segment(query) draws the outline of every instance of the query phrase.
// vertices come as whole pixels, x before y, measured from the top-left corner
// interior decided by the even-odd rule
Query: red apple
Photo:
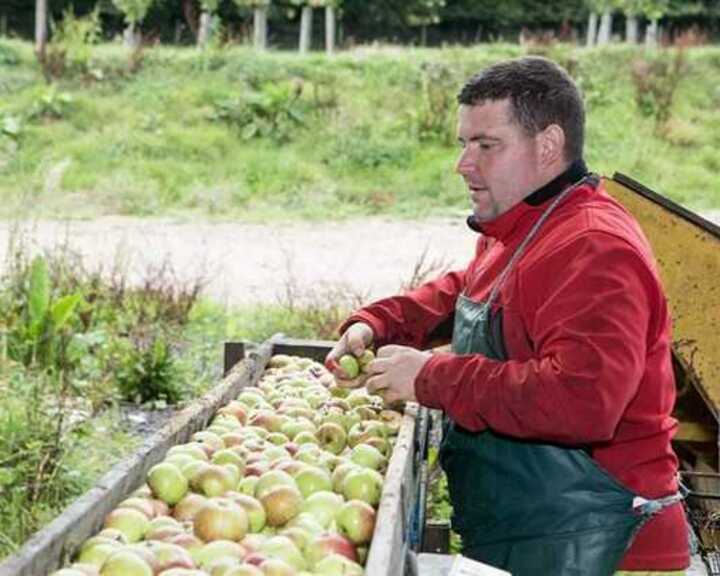
[[[376,514],[374,508],[364,501],[356,500],[350,500],[342,505],[335,518],[339,532],[350,540],[353,544],[358,545],[369,543],[372,539],[375,523]]]
[[[266,512],[267,524],[273,527],[282,526],[299,514],[302,501],[302,497],[299,491],[295,487],[284,485],[279,485],[272,488],[259,499]]]

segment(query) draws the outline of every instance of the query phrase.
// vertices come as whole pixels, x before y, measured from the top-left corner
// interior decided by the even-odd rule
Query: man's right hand
[[[334,347],[327,356],[325,360],[325,365],[333,374],[342,386],[355,387],[362,385],[364,379],[359,378],[351,379],[349,375],[341,368],[338,362],[341,357],[346,354],[351,354],[358,358],[373,341],[373,332],[370,326],[361,322],[356,322],[348,327]]]

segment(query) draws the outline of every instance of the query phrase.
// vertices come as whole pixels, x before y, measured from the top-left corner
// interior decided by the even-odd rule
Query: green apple
[[[326,556],[316,563],[314,569],[314,574],[318,576],[363,576],[364,572],[362,566],[350,560],[344,556],[336,553],[333,553]]]
[[[351,500],[356,499],[364,501],[374,507],[378,505],[381,497],[383,484],[383,478],[381,474],[375,470],[367,468],[360,468],[349,471],[342,482],[342,494],[346,500]]]
[[[386,459],[378,449],[368,444],[361,443],[356,445],[352,450],[350,457],[351,461],[363,467],[378,470],[382,469],[386,463]]]
[[[298,570],[302,570],[306,568],[307,564],[303,556],[293,541],[289,537],[279,535],[270,537],[260,545],[259,552],[270,558],[277,558],[292,566]]]
[[[228,498],[210,498],[196,513],[193,523],[193,530],[195,535],[205,542],[217,540],[224,540],[239,541],[245,536],[248,530],[248,519],[245,510]]]
[[[293,477],[304,499],[307,498],[313,493],[321,491],[330,491],[332,488],[332,482],[330,474],[324,469],[309,465],[307,465]]]
[[[334,422],[324,422],[318,429],[316,434],[320,447],[328,452],[337,455],[343,451],[347,442],[347,435],[344,428],[341,424]]]
[[[168,462],[162,462],[152,467],[148,473],[147,478],[147,482],[151,489],[154,496],[172,507],[179,502],[185,495],[189,488],[188,480],[177,466]]]
[[[372,539],[375,523],[376,514],[374,508],[364,501],[358,500],[349,500],[342,505],[335,517],[336,522],[339,532],[350,540],[355,546],[369,543]]]
[[[302,511],[312,515],[324,529],[328,528],[333,520],[343,501],[340,495],[330,491],[319,491],[308,496],[302,505]]]
[[[100,569],[100,576],[153,576],[154,572],[147,562],[136,553],[132,551],[123,549],[117,551],[108,557]]]
[[[113,528],[118,530],[124,534],[128,542],[132,543],[140,541],[145,535],[149,529],[150,525],[150,521],[143,513],[131,508],[117,508],[109,513],[106,517],[104,523],[104,528]]]
[[[341,356],[338,363],[345,373],[348,379],[355,379],[359,375],[360,369],[357,358],[350,354],[346,354]]]

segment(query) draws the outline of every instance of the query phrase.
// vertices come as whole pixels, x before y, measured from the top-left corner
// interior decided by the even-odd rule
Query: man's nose
[[[462,151],[456,163],[455,168],[456,173],[463,175],[467,175],[473,171],[476,167],[475,159],[470,146],[466,146]]]

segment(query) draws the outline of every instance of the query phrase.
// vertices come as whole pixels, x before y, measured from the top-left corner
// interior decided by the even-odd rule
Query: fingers
[[[378,394],[382,395],[385,390],[389,388],[390,382],[388,378],[382,374],[380,375],[373,375],[368,377],[365,382],[365,386],[370,394]]]
[[[384,358],[391,357],[404,351],[409,348],[405,346],[395,345],[386,345],[379,348],[376,355],[377,358]]]

